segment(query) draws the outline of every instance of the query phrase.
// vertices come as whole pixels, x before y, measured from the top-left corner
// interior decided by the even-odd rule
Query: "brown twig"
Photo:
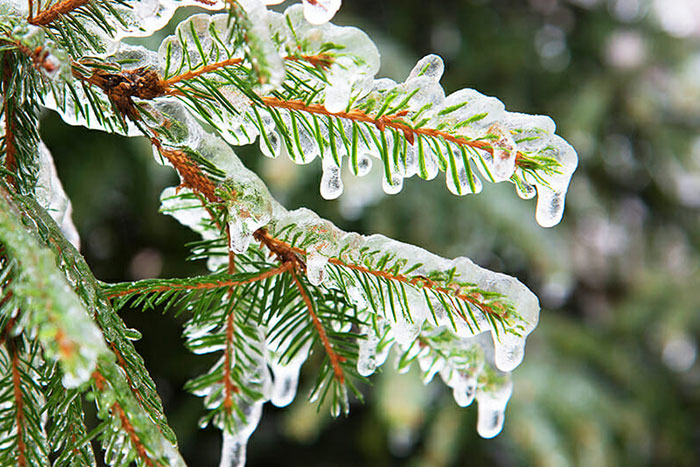
[[[119,417],[122,427],[129,437],[132,444],[145,465],[150,467],[154,467],[154,463],[149,456],[146,448],[136,432],[134,428],[120,404],[115,401],[111,407],[111,411]],[[102,374],[97,370],[95,370],[92,375],[96,387],[99,391],[103,391],[106,384],[106,380]]]
[[[470,303],[478,308],[483,312],[502,318],[504,317],[502,313],[494,309],[494,307],[481,301],[483,297],[477,292],[469,293],[463,291],[461,287],[457,288],[453,288],[441,286],[434,281],[423,276],[409,277],[399,274],[395,274],[382,270],[376,270],[363,266],[347,263],[339,259],[331,257],[328,261],[335,265],[389,280],[405,283],[420,288],[428,289],[451,296]],[[263,229],[259,229],[254,236],[269,249],[274,252],[279,252],[278,256],[288,257],[291,255],[306,257],[307,251],[297,247],[293,247],[285,242],[274,237]]]
[[[90,0],[65,0],[55,4],[43,11],[38,12],[36,16],[31,16],[27,19],[29,23],[38,26],[47,26],[57,19],[60,16],[69,13],[74,10],[87,4]],[[30,8],[30,16],[31,14],[31,6]]]
[[[164,157],[171,163],[181,177],[183,185],[204,196],[211,202],[219,202],[220,198],[215,194],[216,186],[202,171],[196,163],[191,159],[181,150],[165,148],[157,137],[153,136],[150,139],[152,143],[160,153]]]
[[[106,295],[110,299],[135,293],[154,293],[172,290],[204,290],[218,288],[226,288],[249,284],[269,278],[283,273],[287,271],[292,267],[288,264],[284,264],[276,268],[264,272],[258,275],[248,279],[239,281],[216,281],[205,283],[194,284],[190,285],[180,284],[169,286],[161,286],[152,288],[144,287],[137,287],[114,293]]]
[[[190,80],[207,73],[213,72],[225,67],[230,66],[238,65],[244,62],[245,58],[236,57],[205,65],[193,70],[190,70],[182,74],[174,76],[162,81],[163,87],[168,88],[167,93],[172,94],[174,91],[171,86],[182,81]],[[285,60],[299,62],[305,61],[318,68],[325,69],[329,67],[333,62],[332,56],[326,53],[322,53],[317,55],[310,55],[288,56],[284,57]]]
[[[322,104],[308,104],[300,100],[284,100],[269,96],[265,96],[260,99],[268,107],[299,111],[312,114],[329,116],[367,123],[374,125],[378,130],[383,132],[385,128],[392,128],[402,132],[409,143],[413,144],[416,135],[420,135],[432,137],[438,137],[461,146],[466,146],[493,154],[493,148],[488,141],[478,140],[469,140],[462,136],[456,136],[446,132],[430,128],[414,128],[400,119],[408,113],[404,111],[393,115],[386,115],[375,117],[359,110],[354,110],[330,113]],[[516,155],[516,164],[521,164],[526,157],[519,151]]]
[[[344,383],[345,377],[344,373],[342,369],[341,363],[345,361],[345,358],[337,354],[334,349],[328,338],[326,331],[314,310],[313,304],[309,296],[299,280],[295,271],[291,270],[290,272],[297,288],[307,308],[309,314],[333,369],[335,377],[341,384]]]

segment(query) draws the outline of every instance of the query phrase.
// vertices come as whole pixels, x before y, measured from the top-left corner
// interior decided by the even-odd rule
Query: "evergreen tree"
[[[522,362],[526,338],[538,322],[539,305],[536,297],[515,278],[481,268],[465,258],[449,260],[382,236],[346,233],[307,209],[287,210],[271,197],[264,183],[241,163],[231,147],[258,143],[260,152],[269,158],[285,154],[299,165],[322,159],[321,196],[332,200],[343,193],[341,170],[344,158],[354,176],[366,175],[375,159],[382,167],[384,192],[397,193],[410,176],[432,179],[444,171],[447,188],[456,195],[479,194],[483,181],[512,183],[522,199],[537,197],[536,220],[547,228],[561,220],[568,183],[577,163],[576,153],[555,131],[554,123],[547,117],[507,112],[500,101],[468,88],[446,95],[439,82],[443,72],[443,60],[432,54],[420,60],[402,83],[375,78],[380,63],[376,47],[361,30],[328,24],[340,1],[308,0],[281,13],[269,12],[260,0],[128,2],[68,0],[60,2],[0,3],[0,72],[2,95],[2,178],[0,204],[2,366],[0,423],[4,432],[0,463],[27,465],[94,465],[93,441],[100,441],[105,464],[182,465],[175,435],[167,422],[154,384],[132,343],[141,334],[127,327],[116,312],[125,305],[186,315],[185,344],[193,353],[221,355],[209,371],[188,383],[188,389],[205,399],[204,425],[211,423],[223,432],[222,466],[244,463],[246,442],[258,423],[264,402],[284,407],[295,398],[300,368],[312,355],[322,355],[310,399],[329,406],[334,416],[349,412],[349,393],[361,399],[359,385],[382,365],[393,346],[401,370],[417,361],[426,382],[439,374],[461,407],[478,400],[478,433],[487,439],[500,433],[511,389],[510,372]],[[205,261],[210,272],[201,276],[110,284],[98,282],[77,250],[79,239],[71,220],[71,206],[58,180],[51,155],[37,132],[40,109],[55,109],[67,123],[129,136],[146,136],[157,162],[174,168],[181,183],[162,192],[160,209],[202,236],[191,246],[193,259]],[[123,40],[152,34],[166,24],[177,7],[191,5],[226,13],[190,15],[153,51]],[[99,423],[86,422],[82,408],[84,400],[94,401]]]

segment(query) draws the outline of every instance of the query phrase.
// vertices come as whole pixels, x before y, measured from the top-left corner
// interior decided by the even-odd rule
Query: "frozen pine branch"
[[[215,354],[219,357],[209,371],[191,380],[186,388],[203,399],[206,411],[200,425],[212,424],[223,432],[222,465],[242,465],[246,447],[267,402],[285,407],[296,397],[301,366],[317,354],[319,362],[309,400],[329,405],[332,415],[348,414],[351,396],[362,399],[361,385],[394,354],[399,372],[417,363],[426,383],[439,375],[461,407],[478,400],[478,433],[487,439],[500,433],[512,387],[510,374],[523,360],[526,338],[538,323],[539,300],[517,279],[479,267],[466,258],[447,259],[379,235],[364,236],[343,231],[306,208],[288,211],[271,196],[263,182],[242,164],[231,147],[258,143],[261,153],[272,158],[284,153],[300,165],[322,159],[321,195],[329,200],[342,194],[341,167],[345,162],[356,177],[367,173],[375,159],[381,165],[385,192],[399,193],[406,177],[434,178],[443,171],[448,189],[457,196],[481,192],[482,180],[513,183],[521,198],[537,197],[536,220],[545,227],[560,221],[569,180],[576,166],[576,152],[560,137],[550,118],[509,112],[499,100],[466,88],[446,96],[439,82],[443,72],[443,60],[432,54],[420,60],[402,83],[375,76],[380,66],[377,48],[361,30],[327,23],[341,4],[338,0],[308,0],[277,14],[259,0],[200,1],[1,1],[0,6],[0,83],[2,87],[2,168],[0,172],[0,286],[1,362],[6,376],[0,383],[0,427],[9,441],[0,446],[0,464],[11,458],[30,466],[51,457],[83,465],[96,465],[93,441],[101,443],[105,464],[182,465],[175,437],[165,418],[155,386],[131,341],[139,338],[139,331],[127,329],[115,311],[127,305],[146,311],[157,310],[188,316],[183,333],[186,347],[196,354]],[[192,252],[193,259],[206,261],[210,273],[197,277],[105,284],[97,282],[75,247],[80,243],[70,217],[71,207],[53,167],[53,158],[36,131],[40,108],[55,109],[68,124],[148,139],[157,162],[175,169],[181,183],[162,192],[161,210],[201,235]],[[150,35],[164,26],[178,6],[195,5],[226,13],[194,15],[181,22],[156,51],[123,43],[124,38]],[[85,399],[94,400],[100,425],[87,427],[81,406]]]

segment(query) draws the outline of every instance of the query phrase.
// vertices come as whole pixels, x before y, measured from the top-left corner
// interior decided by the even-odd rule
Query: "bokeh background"
[[[433,466],[700,465],[700,364],[696,362],[700,317],[700,0],[473,0],[469,1],[379,0],[346,0],[334,22],[361,27],[374,39],[384,57],[380,75],[403,81],[417,59],[430,52],[443,56],[447,67],[442,83],[448,93],[469,86],[502,99],[508,110],[552,115],[560,133],[578,149],[580,163],[572,181],[563,222],[551,230],[538,227],[534,220],[534,201],[521,201],[508,184],[486,186],[482,195],[456,198],[445,189],[443,175],[430,182],[410,179],[396,196],[383,195],[378,172],[363,178],[344,177],[346,192],[338,201],[323,201],[319,195],[320,163],[298,168],[286,159],[267,160],[253,147],[239,150],[242,160],[265,180],[277,198],[289,208],[308,206],[346,230],[387,235],[449,257],[467,256],[483,266],[517,276],[541,297],[541,323],[528,340],[525,361],[514,373],[514,394],[507,408],[504,431],[494,440],[481,440],[476,433],[476,408],[459,409],[439,380],[424,387],[417,374],[398,375],[388,367],[372,379],[364,405],[354,404],[349,417],[336,420],[304,401],[312,378],[303,379],[297,400],[285,410],[266,406],[261,424],[250,440],[248,466]],[[186,243],[197,238],[169,217],[158,214],[158,196],[163,187],[177,184],[175,173],[154,163],[148,143],[65,126],[54,114],[46,113],[41,129],[75,209],[74,217],[83,242],[82,251],[98,277],[106,282],[203,273],[204,265],[186,261]],[[189,465],[216,466],[221,439],[214,429],[199,430],[196,422],[203,413],[201,400],[182,391],[184,381],[206,370],[212,362],[183,349],[180,322],[171,315],[123,311],[124,320],[144,334],[137,345],[153,375]],[[175,20],[193,12],[185,9]]]

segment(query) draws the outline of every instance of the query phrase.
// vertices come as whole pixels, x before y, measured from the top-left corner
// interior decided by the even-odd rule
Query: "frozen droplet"
[[[343,185],[340,168],[331,157],[323,157],[323,172],[320,185],[320,191],[321,195],[324,199],[331,200],[338,198],[343,193]]]
[[[281,149],[281,139],[277,131],[273,131],[266,136],[260,135],[259,147],[262,153],[266,156],[271,158],[275,158],[279,156]]]
[[[500,336],[500,339],[494,336],[495,358],[495,363],[498,369],[502,371],[507,372],[514,370],[522,361],[524,356],[525,339],[511,334],[506,336]]]
[[[350,169],[353,174],[357,176],[362,177],[368,174],[371,169],[373,164],[371,156],[367,154],[359,154],[357,160],[357,171],[349,158],[349,163]]]
[[[329,22],[341,6],[341,0],[303,0],[303,6],[304,16],[309,23],[318,25]]]
[[[536,196],[537,192],[534,186],[525,182],[520,179],[520,183],[516,183],[516,191],[519,197],[526,200],[531,199]]]
[[[229,246],[230,250],[236,253],[241,254],[246,252],[251,241],[254,231],[249,228],[247,223],[246,223],[241,219],[237,217],[233,217],[228,221],[229,239]]]
[[[124,338],[125,336],[128,340],[135,341],[139,340],[143,337],[141,332],[136,329],[132,328],[126,328],[123,330]]]
[[[377,346],[379,342],[379,337],[376,335],[372,326],[363,326],[364,332],[364,338],[360,338],[358,342],[359,350],[357,365],[358,373],[362,376],[367,377],[371,375],[376,371],[377,365],[377,360],[376,356]]]
[[[402,190],[403,186],[403,176],[399,173],[392,173],[389,180],[386,179],[386,177],[382,179],[382,187],[385,193],[392,195],[398,193]]]
[[[472,403],[475,397],[476,393],[477,380],[476,375],[470,374],[461,374],[458,381],[452,386],[453,390],[453,397],[456,403],[461,407],[467,407]]]
[[[306,261],[306,266],[307,278],[312,285],[318,286],[324,281],[325,275],[325,269],[328,262],[328,257],[311,249],[307,252]]]
[[[537,184],[537,194],[538,196],[536,210],[536,220],[539,225],[543,227],[552,227],[558,224],[563,216],[564,208],[564,193],[552,191],[549,187]]]
[[[297,391],[300,369],[308,357],[309,353],[310,345],[308,345],[298,351],[290,361],[283,364],[278,362],[274,358],[269,364],[274,378],[272,388],[270,399],[273,405],[277,407],[284,407],[288,405],[293,401]]]
[[[441,57],[434,54],[430,54],[420,59],[410,73],[406,81],[417,78],[422,76],[427,77],[438,83],[443,74],[444,70],[444,63]]]
[[[502,429],[505,418],[505,409],[512,392],[512,382],[508,379],[497,387],[487,390],[477,389],[478,412],[477,421],[477,432],[483,438],[489,439],[494,437],[499,434]]]

